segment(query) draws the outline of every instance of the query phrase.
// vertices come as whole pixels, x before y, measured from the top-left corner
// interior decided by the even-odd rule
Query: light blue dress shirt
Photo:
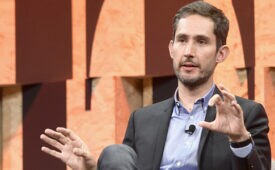
[[[205,120],[208,104],[209,101],[213,94],[215,87],[214,83],[210,90],[201,98],[196,101],[193,106],[193,108],[190,113],[184,108],[178,99],[178,91],[177,89],[174,96],[175,104],[169,126],[167,137],[163,154],[160,170],[198,170],[197,153],[198,148],[202,131],[202,128],[198,124],[198,122]],[[241,157],[246,156],[251,152],[252,148],[252,143],[242,148],[231,148],[234,154]],[[196,128],[193,134],[189,134],[185,132],[192,123]]]

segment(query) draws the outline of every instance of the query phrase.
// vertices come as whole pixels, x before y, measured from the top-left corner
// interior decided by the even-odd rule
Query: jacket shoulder
[[[262,104],[259,103],[255,101],[247,99],[242,97],[236,96],[237,103],[243,108],[252,108],[256,106],[261,106],[262,108]]]

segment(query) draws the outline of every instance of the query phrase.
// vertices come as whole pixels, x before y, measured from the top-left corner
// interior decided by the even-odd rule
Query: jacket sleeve
[[[234,163],[235,161],[237,167],[241,167],[241,164],[246,164],[246,169],[253,170],[270,170],[271,168],[271,153],[270,144],[268,139],[268,135],[267,135],[269,131],[268,120],[267,115],[262,105],[257,103],[252,106],[254,107],[249,107],[247,110],[243,109],[245,113],[244,114],[245,123],[247,130],[251,133],[253,142],[253,148],[251,152],[246,158],[242,159],[235,156],[234,159]]]

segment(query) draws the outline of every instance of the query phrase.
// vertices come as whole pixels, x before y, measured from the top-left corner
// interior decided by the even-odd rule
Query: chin
[[[208,80],[208,78],[207,77],[201,78],[192,78],[180,77],[179,79],[181,83],[185,86],[190,88],[194,88],[206,83]]]

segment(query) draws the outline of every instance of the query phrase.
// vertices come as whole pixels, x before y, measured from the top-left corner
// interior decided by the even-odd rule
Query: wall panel
[[[65,170],[65,165],[61,161],[57,159],[47,155],[40,150],[42,143],[40,139],[40,134],[44,132],[44,129],[49,128],[54,129],[59,126],[66,127],[66,85],[65,81],[59,82],[40,84],[28,85],[23,86],[23,169],[26,170],[34,169],[47,170]],[[40,166],[45,165],[47,166]]]

